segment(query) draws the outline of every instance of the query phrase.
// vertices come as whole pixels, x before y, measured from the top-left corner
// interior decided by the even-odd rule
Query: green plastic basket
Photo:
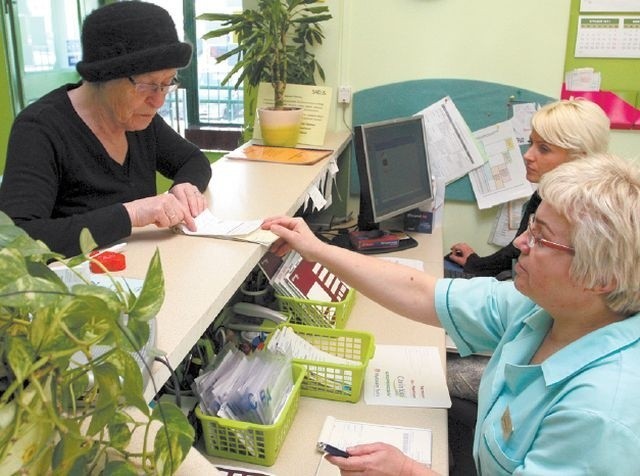
[[[352,288],[348,291],[344,300],[337,302],[332,302],[308,300],[290,297],[277,294],[275,296],[279,306],[280,311],[286,315],[289,323],[320,327],[341,329],[345,327],[348,318],[355,302],[356,290]]]
[[[205,450],[208,455],[231,459],[266,466],[273,466],[292,423],[298,408],[301,387],[305,373],[304,365],[293,364],[292,368],[294,383],[292,391],[277,422],[270,425],[263,425],[226,419],[205,414],[196,406],[195,413],[202,426]]]
[[[302,365],[307,369],[301,388],[301,395],[306,396],[331,400],[351,402],[359,401],[363,384],[365,371],[369,361],[375,353],[375,340],[373,335],[367,332],[356,331],[287,324],[282,324],[277,327],[289,327],[298,335],[317,348],[335,356],[359,362],[357,365],[347,365],[299,359],[292,359],[297,364]]]

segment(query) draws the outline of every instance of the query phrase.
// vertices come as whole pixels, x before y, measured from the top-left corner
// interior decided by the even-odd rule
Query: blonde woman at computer
[[[532,132],[530,138],[530,147],[524,155],[527,180],[536,185],[543,175],[562,163],[592,154],[606,152],[608,147],[610,121],[599,106],[590,101],[581,99],[561,100],[546,105],[536,112],[532,119]],[[510,273],[513,261],[518,257],[519,251],[512,243],[485,257],[478,256],[469,244],[461,242],[453,245],[447,259],[463,267],[464,274],[476,276],[497,276],[503,273]],[[522,219],[516,237],[526,229],[530,213],[534,213],[540,202],[538,194],[534,193],[524,208]]]

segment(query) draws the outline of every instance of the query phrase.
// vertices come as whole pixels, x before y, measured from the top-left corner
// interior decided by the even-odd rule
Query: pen
[[[350,456],[347,452],[329,444],[321,442],[318,442],[318,448],[323,451],[331,455],[340,457],[347,458]]]

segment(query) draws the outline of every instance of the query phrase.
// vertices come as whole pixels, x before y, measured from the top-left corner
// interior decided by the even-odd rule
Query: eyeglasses
[[[557,250],[567,252],[572,255],[576,254],[574,248],[567,245],[562,244],[551,241],[545,239],[535,235],[533,228],[535,221],[535,214],[531,214],[529,218],[527,230],[528,235],[527,238],[527,245],[531,248],[537,245],[541,246],[545,246]]]
[[[141,95],[145,95],[154,94],[159,92],[162,94],[166,95],[177,90],[179,83],[176,78],[172,79],[170,84],[166,85],[153,84],[149,83],[136,82],[130,75],[127,79],[135,86],[136,93]]]

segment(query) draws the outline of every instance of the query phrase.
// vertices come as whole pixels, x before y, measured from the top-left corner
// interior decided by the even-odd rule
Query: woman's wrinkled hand
[[[205,196],[199,191],[197,187],[189,183],[181,183],[172,187],[169,191],[169,193],[175,196],[181,204],[183,204],[189,212],[192,217],[196,217],[207,208],[207,202]]]
[[[196,231],[196,226],[192,215],[189,209],[185,204],[181,203],[175,195],[168,193],[136,200],[129,202],[123,204],[129,215],[131,221],[132,227],[141,227],[153,224],[161,228],[167,228],[183,222],[191,231]]]

